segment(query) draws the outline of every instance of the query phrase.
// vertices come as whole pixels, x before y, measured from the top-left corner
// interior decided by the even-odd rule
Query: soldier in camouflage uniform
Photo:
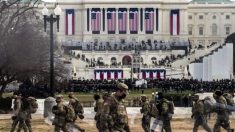
[[[57,95],[56,97],[56,101],[57,105],[53,106],[52,111],[52,113],[56,114],[55,115],[54,122],[53,120],[53,125],[55,125],[54,132],[60,132],[60,130],[63,130],[65,132],[69,132],[68,128],[67,127],[66,115],[66,111],[65,107],[66,107],[64,103],[63,102],[63,96],[61,95]]]
[[[164,94],[160,92],[159,91],[158,96],[159,103],[157,103],[157,108],[159,113],[158,114],[159,119],[163,122],[163,129],[167,132],[171,132],[171,125],[170,121],[172,118],[173,113],[174,115],[174,105],[162,95]]]
[[[213,132],[220,132],[220,128],[221,126],[229,132],[232,132],[232,130],[230,126],[229,115],[229,111],[227,109],[227,103],[226,99],[222,96],[224,94],[220,91],[216,91],[213,95],[213,97],[216,101],[216,106],[214,110],[217,114],[217,117],[216,122],[213,129]]]
[[[110,96],[109,93],[104,93],[102,97],[103,99],[103,100],[99,97],[96,94],[96,97],[94,97],[96,101],[94,109],[96,113],[95,118],[96,122],[96,126],[99,131],[99,132],[103,132],[103,131],[106,126],[104,126],[102,125],[107,123],[108,122],[104,123],[103,121],[105,120],[102,118],[102,114],[101,116],[104,106],[104,104],[107,103],[107,100],[109,97]],[[109,129],[108,127],[107,129]]]
[[[194,118],[195,120],[194,125],[193,132],[197,132],[198,128],[200,125],[208,132],[212,132],[207,123],[206,118],[204,111],[205,111],[204,108],[203,100],[199,100],[199,96],[198,95],[194,95],[192,99],[194,99],[192,100],[196,102],[193,104],[192,110],[192,114],[191,118]]]
[[[149,132],[150,130],[150,125],[151,117],[149,113],[150,111],[150,106],[148,101],[147,100],[147,96],[143,95],[141,97],[142,104],[142,108],[140,110],[141,113],[143,113],[142,122],[142,128],[143,128],[145,132]]]
[[[13,122],[12,125],[10,132],[14,132],[15,129],[18,123],[20,123],[20,118],[19,114],[21,109],[21,103],[22,103],[21,99],[21,95],[14,95],[13,97],[14,99],[14,103],[13,101],[14,106],[13,107],[14,111],[14,115],[12,117]],[[24,127],[24,131],[27,131],[27,129],[28,128]],[[23,123],[25,123],[24,121]]]
[[[100,116],[103,103],[103,100],[101,99],[99,94],[94,94],[94,98],[95,102],[94,110],[96,113],[94,119],[96,122],[96,126],[99,131],[101,130],[100,120]]]
[[[103,110],[101,114],[102,119],[101,120],[103,128],[103,132],[130,132],[130,129],[128,123],[128,117],[126,109],[124,102],[124,100],[127,94],[128,87],[127,85],[123,83],[119,83],[117,86],[117,90],[116,93],[109,97],[108,97],[107,101],[105,101]]]
[[[83,114],[84,112],[82,107],[80,106],[82,105],[78,106],[78,104],[80,104],[79,100],[75,97],[73,92],[71,92],[68,94],[69,100],[69,106],[70,104],[73,108],[75,112],[75,115],[76,113],[79,117],[80,118],[84,119],[82,118],[84,118]],[[83,132],[85,132],[85,129],[82,128],[76,124],[75,123],[75,122],[77,118],[77,116],[74,120],[74,121],[69,123],[72,128],[74,128],[74,127],[80,131]]]
[[[29,116],[29,108],[30,108],[29,104],[27,100],[27,96],[28,95],[24,94],[21,99],[21,104],[19,112],[17,117],[19,121],[19,125],[17,131],[18,132],[20,132],[23,127],[24,132],[25,132],[29,131],[27,130],[28,128],[30,132],[32,132],[32,131],[31,127],[27,127],[26,121],[28,120]]]

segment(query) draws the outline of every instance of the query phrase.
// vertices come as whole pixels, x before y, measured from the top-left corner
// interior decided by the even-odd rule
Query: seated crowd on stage
[[[124,51],[137,50],[174,50],[176,46],[177,47],[181,47],[184,46],[188,47],[190,45],[188,41],[183,40],[174,42],[172,41],[156,40],[152,41],[150,40],[146,41],[134,42],[126,42],[123,40],[119,42],[102,42],[104,41],[97,42],[99,41],[91,42],[69,42],[63,42],[62,47],[65,47],[69,45],[73,46],[77,46],[79,50],[88,51],[94,50],[97,51],[111,50],[112,51],[120,50]]]
[[[136,86],[135,84],[136,80],[127,79],[125,80],[120,80],[118,81],[122,81],[127,84],[130,89],[130,91],[138,90],[148,88],[153,89],[160,90],[166,93],[171,91],[175,91],[178,93],[188,90],[188,91],[199,92],[214,92],[215,90],[228,91],[232,90],[235,84],[234,80],[225,80],[206,82],[196,80],[188,79],[171,79],[161,80],[155,79],[151,80],[146,79],[147,83],[140,86]],[[69,83],[68,91],[83,92],[90,92],[107,91],[111,92],[114,91],[114,86],[117,82],[114,80],[96,80],[90,79],[92,80],[71,80]]]

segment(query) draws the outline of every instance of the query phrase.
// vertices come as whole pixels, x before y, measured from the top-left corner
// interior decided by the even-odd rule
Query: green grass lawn
[[[93,97],[94,93],[87,93],[79,92],[75,92],[75,95],[79,100],[84,102],[89,101],[93,101]],[[142,91],[141,90],[137,91],[137,90],[135,91],[130,91],[128,97],[127,95],[127,99],[133,100],[132,99],[142,96],[140,95],[142,95]],[[154,89],[145,89],[144,91],[144,95],[148,96],[149,99],[153,98],[152,97],[152,92],[160,92],[160,90]],[[14,94],[12,93],[4,93],[3,95],[4,99],[6,97],[10,97]],[[188,94],[193,94],[192,91],[183,91],[183,93],[178,93],[181,94],[185,95]],[[67,100],[68,100],[68,94],[66,93],[58,93],[62,95],[63,95],[64,99]],[[170,91],[172,92],[168,92],[167,94],[177,94],[176,91]],[[102,94],[100,91],[98,94],[102,95]]]
[[[93,97],[94,93],[86,93],[79,92],[75,93],[75,96],[81,101],[93,101]],[[139,91],[130,91],[128,97],[127,95],[127,99],[133,100],[132,99],[142,96],[140,95],[142,95],[142,91],[141,90]],[[152,97],[152,92],[161,92],[156,90],[157,89],[145,89],[144,91],[144,95],[148,96],[149,99],[153,98]],[[182,93],[178,93],[181,94],[185,95],[189,94],[193,94],[193,92],[191,91],[185,91]],[[67,100],[68,100],[68,95],[64,93],[61,93],[62,96],[63,94],[64,99]],[[177,92],[175,91],[171,91],[171,92],[166,93],[168,94],[177,94]],[[102,95],[102,94],[100,91],[98,94]]]

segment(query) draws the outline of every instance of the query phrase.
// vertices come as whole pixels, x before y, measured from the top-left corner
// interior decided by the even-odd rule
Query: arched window
[[[104,59],[102,57],[98,57],[97,61],[101,61],[100,62]]]
[[[157,60],[156,57],[152,57],[151,59],[152,61],[156,61]]]
[[[216,24],[212,24],[212,35],[217,35],[217,25]]]

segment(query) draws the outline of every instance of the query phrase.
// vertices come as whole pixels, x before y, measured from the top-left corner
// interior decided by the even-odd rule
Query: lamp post
[[[47,22],[51,23],[50,24],[50,90],[51,96],[54,96],[54,51],[53,46],[54,46],[53,42],[54,44],[53,31],[53,23],[56,22],[57,22],[57,33],[59,30],[59,19],[60,19],[59,17],[62,11],[60,7],[57,4],[57,6],[54,10],[54,15],[52,12],[50,15],[48,9],[44,6],[43,10],[42,8],[42,13],[44,17],[44,30],[46,33]],[[55,13],[55,18],[54,16]]]

